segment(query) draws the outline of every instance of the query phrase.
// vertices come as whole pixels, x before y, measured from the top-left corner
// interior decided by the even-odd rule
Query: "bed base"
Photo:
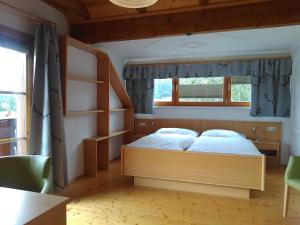
[[[231,187],[212,185],[195,183],[169,180],[158,179],[139,177],[134,177],[134,185],[139,186],[155,188],[172,190],[190,192],[206,194],[230,197],[248,199],[250,198],[250,189],[247,189]]]
[[[132,148],[122,146],[121,153],[121,164],[122,175],[133,176],[136,185],[193,192],[212,194],[226,196],[242,198],[250,198],[250,190],[254,189],[263,191],[265,184],[265,155],[252,156],[208,153],[183,151],[161,150],[154,149]]]

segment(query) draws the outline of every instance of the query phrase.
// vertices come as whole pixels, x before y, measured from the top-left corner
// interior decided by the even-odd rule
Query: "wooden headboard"
[[[197,131],[201,133],[206,130],[213,129],[222,129],[233,130],[242,133],[246,135],[248,139],[256,139],[258,135],[262,140],[267,141],[281,141],[281,122],[270,122],[248,121],[235,121],[213,120],[199,120],[177,119],[135,119],[135,135],[144,135],[149,134],[154,132],[160,128],[168,127],[172,127],[192,129]],[[253,128],[257,128],[256,131],[256,135],[252,131]]]

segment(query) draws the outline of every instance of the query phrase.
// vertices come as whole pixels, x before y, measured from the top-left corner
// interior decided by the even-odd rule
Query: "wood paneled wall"
[[[135,135],[142,135],[149,134],[154,132],[160,128],[169,127],[186,128],[195,130],[199,132],[211,129],[222,129],[233,130],[242,133],[246,135],[248,139],[255,139],[259,136],[262,140],[267,141],[281,141],[281,122],[270,122],[248,121],[235,121],[213,120],[203,120],[169,119],[135,119]],[[253,128],[256,128],[256,133],[251,132]]]

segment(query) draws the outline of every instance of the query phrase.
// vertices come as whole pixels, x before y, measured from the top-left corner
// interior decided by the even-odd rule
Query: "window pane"
[[[224,77],[214,77],[212,78],[180,78],[179,81],[179,101],[182,102],[223,102]]]
[[[12,95],[0,94],[0,139],[14,138],[25,137],[26,135],[26,97],[23,95]]]
[[[26,153],[26,141],[22,139],[14,142],[0,143],[0,158],[1,156],[18,155],[25,155]]]
[[[172,79],[155,79],[154,82],[154,101],[157,102],[171,102],[172,100]]]
[[[232,77],[231,80],[231,102],[250,102],[251,100],[251,78],[248,76],[245,76],[241,77]]]
[[[0,91],[23,92],[27,91],[26,90],[26,76],[24,76],[26,73],[26,54],[24,53],[9,49],[0,47]]]

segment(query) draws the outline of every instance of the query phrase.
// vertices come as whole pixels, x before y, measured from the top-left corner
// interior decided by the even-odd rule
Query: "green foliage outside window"
[[[250,102],[251,100],[251,84],[232,84],[231,87],[231,101],[234,102]]]
[[[154,84],[154,100],[157,101],[171,101],[172,99],[172,79],[155,79]]]
[[[0,112],[7,111],[16,111],[17,107],[17,101],[15,97],[10,95],[0,95]]]

